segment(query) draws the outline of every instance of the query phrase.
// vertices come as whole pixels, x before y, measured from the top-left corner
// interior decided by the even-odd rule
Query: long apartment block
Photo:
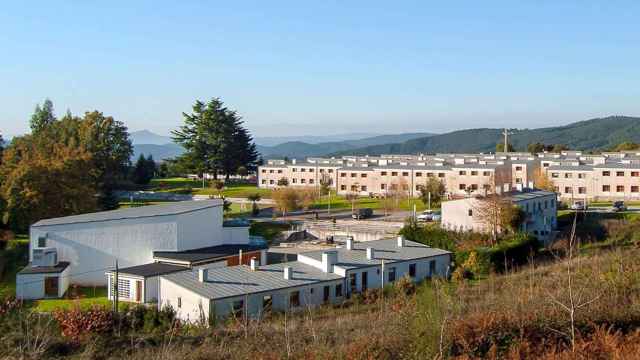
[[[448,198],[458,198],[473,195],[482,195],[490,191],[508,191],[524,187],[532,187],[539,169],[552,181],[559,198],[566,201],[581,199],[592,200],[640,200],[640,152],[606,152],[598,154],[588,154],[577,151],[566,151],[559,153],[540,153],[535,155],[527,153],[402,155],[360,156],[346,156],[339,158],[327,158],[309,157],[305,161],[273,159],[258,168],[258,186],[264,188],[277,188],[280,180],[284,178],[291,187],[317,187],[324,180],[339,194],[356,193],[362,196],[383,195],[393,192],[401,192],[409,196],[418,196],[420,187],[425,185],[429,178],[437,178],[443,181]]]

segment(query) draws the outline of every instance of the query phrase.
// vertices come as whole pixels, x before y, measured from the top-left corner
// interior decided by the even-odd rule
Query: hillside
[[[640,142],[640,118],[636,117],[616,116],[604,117],[578,122],[563,126],[532,129],[517,129],[510,138],[516,150],[521,151],[526,150],[527,144],[538,142],[546,144],[566,144],[569,148],[588,151],[606,149],[625,141]],[[369,154],[373,155],[387,153],[400,153],[473,152],[494,152],[496,143],[502,141],[501,129],[481,128],[479,129],[467,129],[434,136],[417,138],[406,141],[358,148],[345,151],[339,151],[331,155]]]
[[[265,157],[282,157],[286,156],[291,157],[323,156],[331,153],[351,150],[357,148],[405,141],[417,138],[424,138],[434,135],[429,133],[402,133],[404,134],[381,135],[367,138],[317,143],[315,144],[297,141],[287,142],[273,146],[264,146],[258,145],[258,151]]]

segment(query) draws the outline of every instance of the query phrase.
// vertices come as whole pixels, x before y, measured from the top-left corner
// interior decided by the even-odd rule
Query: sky
[[[378,133],[439,132],[478,127],[532,128],[557,125],[609,115],[640,116],[640,1],[370,1],[184,1],[7,1],[0,12],[0,129],[6,136],[28,132],[28,120],[36,104],[50,97],[59,115],[69,109],[76,114],[97,109],[124,122],[131,131],[146,129],[164,135],[178,126],[196,99],[220,98],[231,108],[237,110],[254,136],[323,135],[357,132]]]

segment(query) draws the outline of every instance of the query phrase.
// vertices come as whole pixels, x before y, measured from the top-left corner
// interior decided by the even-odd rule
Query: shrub
[[[114,327],[114,322],[113,313],[105,308],[96,306],[87,310],[82,310],[78,307],[68,310],[58,310],[53,312],[53,316],[59,324],[63,336],[68,338],[75,342],[77,342],[89,335],[104,333],[108,332]]]

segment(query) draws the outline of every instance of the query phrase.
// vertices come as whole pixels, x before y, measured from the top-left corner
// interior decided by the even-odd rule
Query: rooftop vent
[[[347,238],[346,242],[346,246],[347,250],[353,250],[353,245],[354,241],[352,236],[351,236]]]
[[[397,237],[397,246],[400,247],[404,247],[405,245],[405,241],[404,236],[401,235]]]
[[[333,267],[337,262],[337,251],[333,250],[329,250],[331,251],[326,251],[322,253],[322,271],[326,273],[330,273],[333,272]]]
[[[293,278],[293,272],[291,267],[287,266],[283,269],[284,277],[285,278],[283,279],[290,280]]]
[[[373,260],[375,257],[375,252],[374,248],[368,247],[366,249],[366,255],[368,260]]]
[[[256,271],[258,267],[258,260],[254,257],[253,256],[250,260],[250,267],[252,271]]]
[[[33,266],[52,267],[58,265],[57,253],[57,249],[52,247],[44,247],[42,248],[37,248],[33,249],[33,257],[32,262]]]

